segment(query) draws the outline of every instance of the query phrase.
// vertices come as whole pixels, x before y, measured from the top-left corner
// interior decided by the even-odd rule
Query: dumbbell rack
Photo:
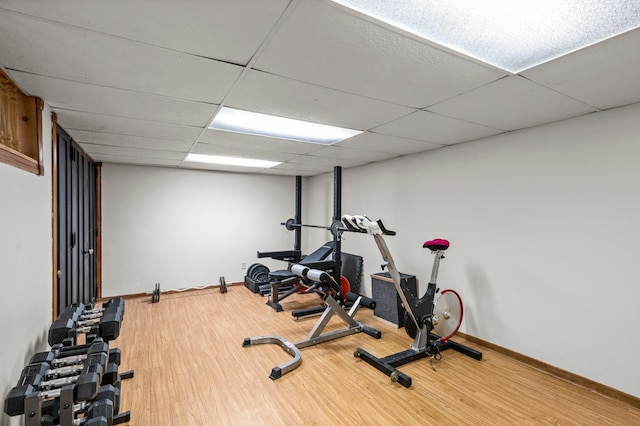
[[[120,350],[116,348],[109,349],[107,341],[117,338],[124,312],[124,299],[115,297],[98,308],[94,305],[73,304],[63,311],[49,329],[49,342],[51,349],[47,352],[35,353],[23,370],[16,386],[10,390],[5,399],[4,412],[11,416],[24,415],[24,426],[58,425],[63,426],[107,426],[130,421],[130,412],[119,413],[120,391],[120,381],[134,377],[134,371],[119,373]],[[82,334],[86,343],[79,344],[79,338]]]

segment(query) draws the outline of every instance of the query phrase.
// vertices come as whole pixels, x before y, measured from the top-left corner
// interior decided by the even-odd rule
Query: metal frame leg
[[[302,355],[299,349],[294,344],[279,336],[258,336],[260,337],[245,338],[242,345],[243,347],[261,344],[276,344],[280,346],[288,353],[293,356],[293,359],[277,366],[273,368],[269,377],[273,380],[277,379],[298,367],[302,361]]]

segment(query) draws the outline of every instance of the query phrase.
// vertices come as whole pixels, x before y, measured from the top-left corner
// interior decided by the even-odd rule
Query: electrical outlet
[[[241,268],[242,270],[246,269],[246,263],[247,262],[243,261],[241,263]]]

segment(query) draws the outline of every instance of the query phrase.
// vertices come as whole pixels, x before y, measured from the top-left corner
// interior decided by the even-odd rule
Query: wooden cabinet
[[[45,103],[40,99],[32,96],[26,96],[0,68],[0,161],[39,175],[43,175],[42,132],[42,111]]]

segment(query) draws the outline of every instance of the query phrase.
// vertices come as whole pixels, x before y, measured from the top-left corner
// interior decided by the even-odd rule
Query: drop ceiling
[[[311,176],[332,171],[333,166],[353,167],[514,131],[634,103],[640,102],[640,29],[633,30],[514,75],[437,46],[401,30],[366,19],[328,0],[202,0],[183,2],[164,0],[134,0],[122,2],[60,0],[51,1],[0,0],[0,66],[27,94],[44,98],[65,130],[96,161],[103,162],[269,174]],[[206,128],[223,106],[361,130],[362,134],[329,146],[222,132]],[[185,162],[188,153],[234,156],[283,162],[270,170]]]

